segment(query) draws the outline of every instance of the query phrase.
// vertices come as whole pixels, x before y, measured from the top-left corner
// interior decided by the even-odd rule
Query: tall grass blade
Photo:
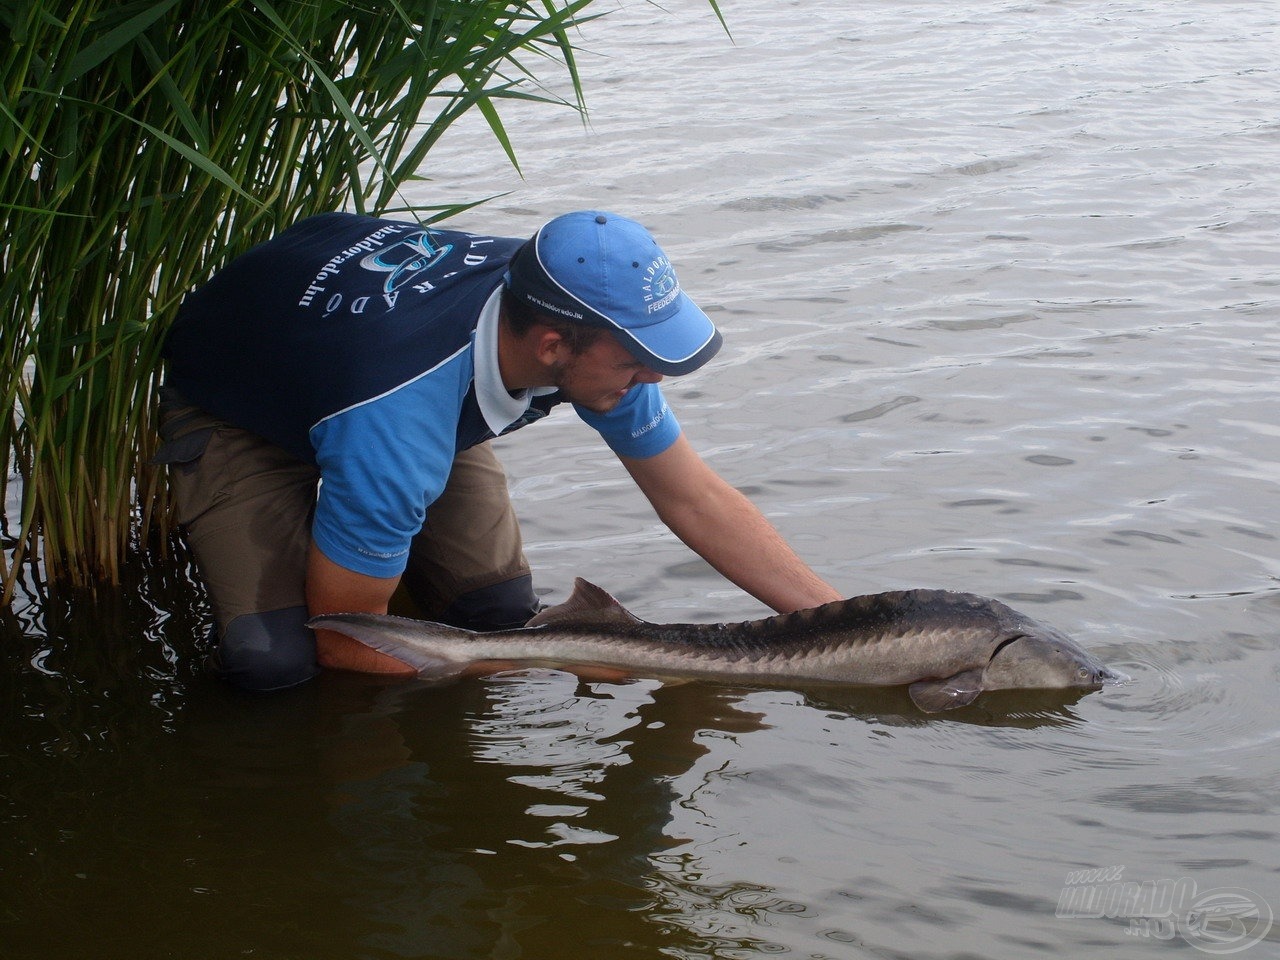
[[[161,544],[171,527],[166,484],[150,461],[162,340],[184,294],[235,255],[305,215],[342,208],[382,212],[394,207],[434,221],[468,206],[414,208],[398,196],[447,127],[470,110],[480,110],[503,153],[515,164],[516,151],[496,108],[500,100],[536,100],[584,107],[571,36],[591,18],[588,0],[0,0],[0,27],[11,39],[0,69],[0,409],[0,496],[20,484],[21,501],[0,514],[0,604],[10,601],[21,570],[42,562],[44,579],[81,588],[115,581],[122,559],[151,535]],[[569,85],[571,97],[555,95],[527,66],[535,58]]]

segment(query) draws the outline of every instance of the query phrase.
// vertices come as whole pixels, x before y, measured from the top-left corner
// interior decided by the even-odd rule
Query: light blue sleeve
[[[312,531],[317,546],[327,558],[346,569],[374,577],[393,577],[403,573],[412,539],[424,523],[427,507],[442,493],[454,461],[459,412],[471,378],[471,352],[463,350],[426,374],[392,392],[335,414],[313,427],[310,434],[322,475]]]
[[[599,414],[575,405],[575,409],[582,420],[598,431],[613,451],[620,455],[638,459],[654,456],[667,450],[681,434],[681,428],[675,415],[666,402],[657,383],[646,383],[633,388],[613,410],[605,414]]]

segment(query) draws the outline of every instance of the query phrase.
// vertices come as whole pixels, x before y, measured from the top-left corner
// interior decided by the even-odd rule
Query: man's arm
[[[306,592],[309,614],[313,617],[326,613],[359,612],[385,614],[400,577],[377,578],[350,571],[331,561],[312,542],[308,558]],[[326,630],[316,630],[317,660],[322,667],[368,673],[383,673],[409,676],[417,673],[412,667],[344,635]]]
[[[789,612],[843,598],[802,561],[749,499],[712,471],[682,435],[665,452],[646,459],[619,458],[656,510],[659,517],[680,539],[728,579],[778,612]]]

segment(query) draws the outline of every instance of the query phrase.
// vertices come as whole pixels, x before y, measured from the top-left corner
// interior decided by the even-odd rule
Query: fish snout
[[[1100,665],[1096,671],[1097,679],[1100,684],[1124,684],[1132,681],[1132,676],[1104,665]]]
[[[1084,651],[1069,651],[1067,668],[1072,674],[1070,681],[1062,685],[1092,689],[1098,689],[1109,682],[1122,682],[1130,678],[1111,669]]]

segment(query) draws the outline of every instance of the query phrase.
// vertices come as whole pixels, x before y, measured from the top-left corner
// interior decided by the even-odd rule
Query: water
[[[988,696],[966,711],[927,719],[898,690],[832,694],[689,684],[585,684],[558,672],[506,675],[437,690],[336,676],[278,698],[245,700],[200,674],[197,653],[202,601],[166,563],[139,569],[119,609],[72,602],[20,607],[6,621],[0,804],[0,955],[5,957],[528,958],[600,957],[1013,958],[1036,956],[1278,955],[1277,785],[1280,450],[1276,156],[1280,142],[1277,10],[1263,1],[726,3],[733,42],[699,3],[628,4],[581,33],[592,126],[551,108],[506,107],[525,179],[506,168],[480,123],[463,124],[434,153],[412,198],[430,203],[504,193],[463,225],[519,236],[562,210],[601,205],[650,225],[727,339],[718,361],[667,390],[693,443],[720,472],[748,492],[814,566],[847,593],[936,585],[996,596],[1067,631],[1135,681],[1083,697]],[[589,431],[566,412],[503,443],[539,586],[555,601],[584,573],[649,619],[733,619],[763,612],[674,541]]]

